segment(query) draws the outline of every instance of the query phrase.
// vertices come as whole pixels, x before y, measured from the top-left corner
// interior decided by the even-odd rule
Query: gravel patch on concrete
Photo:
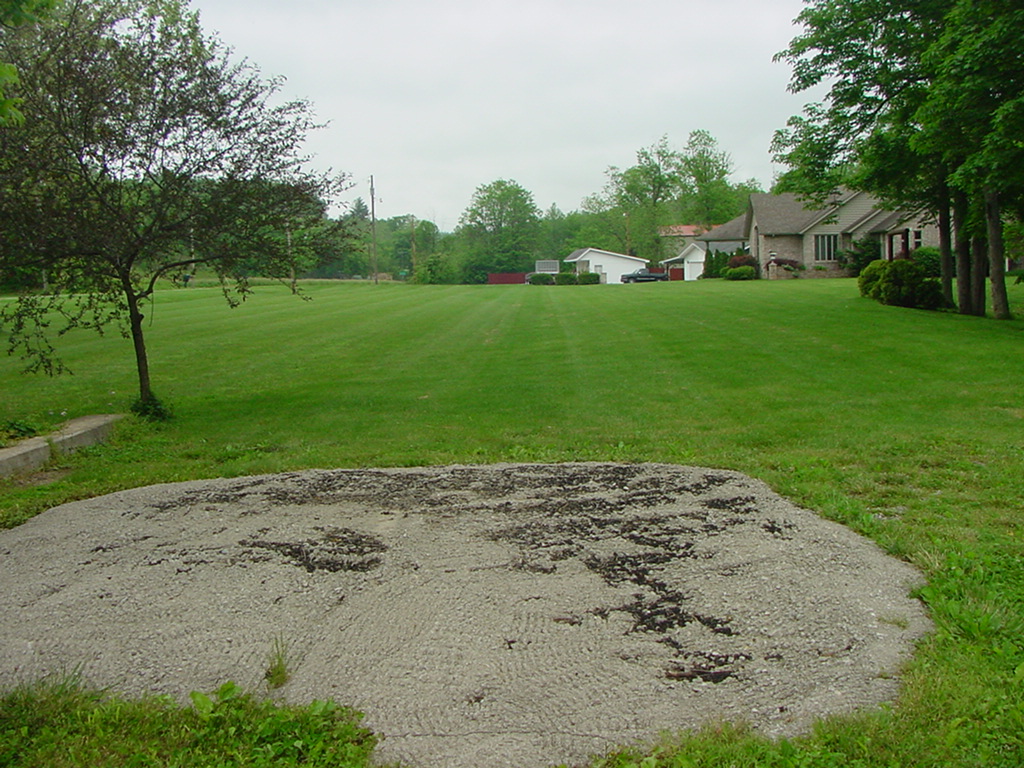
[[[930,625],[921,604],[907,596],[921,576],[856,533],[785,501],[760,482],[734,472],[682,466],[583,463],[319,471],[173,484],[136,489],[57,507],[0,536],[0,688],[80,667],[86,682],[132,695],[159,692],[186,701],[190,690],[213,690],[227,679],[260,690],[275,639],[287,644],[292,679],[275,694],[297,703],[328,697],[366,712],[366,724],[382,737],[378,756],[418,768],[539,767],[561,762],[580,763],[611,748],[717,720],[746,721],[768,735],[794,735],[822,716],[873,706],[896,697],[900,667]]]

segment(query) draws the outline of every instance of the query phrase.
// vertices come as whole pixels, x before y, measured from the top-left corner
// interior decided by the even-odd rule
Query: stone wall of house
[[[798,261],[803,261],[802,242],[799,236],[784,235],[786,236],[760,236],[756,256],[762,264],[766,264],[773,254],[780,259],[792,259]]]

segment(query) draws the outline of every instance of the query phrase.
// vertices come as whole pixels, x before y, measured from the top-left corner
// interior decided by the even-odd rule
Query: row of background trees
[[[568,215],[553,207],[541,214],[531,194],[514,181],[500,180],[478,187],[454,232],[442,235],[433,223],[401,216],[374,223],[359,199],[340,218],[327,215],[348,186],[345,174],[311,170],[301,148],[309,132],[318,129],[309,102],[279,99],[280,79],[266,78],[248,61],[236,59],[215,35],[206,34],[185,0],[0,0],[0,287],[19,291],[18,301],[0,305],[0,324],[10,353],[23,357],[29,370],[62,371],[52,340],[72,329],[118,327],[133,343],[139,379],[138,412],[157,418],[166,414],[151,385],[143,319],[157,286],[169,280],[185,284],[200,270],[217,276],[230,303],[245,299],[252,275],[275,278],[292,285],[302,276],[340,277],[382,271],[427,282],[482,282],[490,271],[529,271],[537,257],[562,258],[577,247],[595,246],[661,258],[658,226],[683,222],[711,225],[735,216],[755,182],[732,184],[732,162],[708,132],[695,131],[681,151],[671,148],[666,138],[638,152],[635,166],[608,169],[606,187]]]
[[[730,180],[735,167],[730,156],[707,130],[692,131],[685,146],[674,150],[667,137],[636,152],[636,163],[628,168],[608,167],[604,189],[583,200],[580,209],[564,213],[555,204],[542,212],[532,193],[513,180],[501,179],[479,186],[475,191],[454,232],[441,234],[433,223],[402,216],[377,222],[372,233],[366,203],[358,198],[345,220],[355,225],[356,241],[344,258],[316,269],[317,276],[365,275],[372,267],[369,256],[375,245],[379,270],[428,283],[485,283],[489,272],[530,272],[536,259],[564,258],[577,248],[593,247],[636,255],[656,262],[669,255],[659,229],[670,224],[693,224],[708,228],[732,219],[744,211],[749,193],[763,191],[755,179],[737,183]]]

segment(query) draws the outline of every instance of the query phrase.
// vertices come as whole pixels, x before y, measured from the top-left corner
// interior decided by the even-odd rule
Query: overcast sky
[[[691,130],[708,129],[735,161],[735,181],[753,177],[767,187],[779,168],[770,161],[769,145],[773,134],[809,97],[787,93],[789,67],[771,60],[800,31],[793,23],[803,0],[336,0],[191,0],[205,27],[269,76],[285,76],[284,96],[309,98],[328,127],[312,135],[308,145],[317,166],[350,173],[354,187],[346,197],[369,199],[369,176],[375,176],[378,218],[409,214],[434,221],[445,232],[454,228],[478,186],[500,179],[513,179],[532,193],[541,210],[555,204],[565,212],[578,209],[583,198],[603,188],[607,167],[633,165],[636,151],[667,135],[673,148],[682,149]]]

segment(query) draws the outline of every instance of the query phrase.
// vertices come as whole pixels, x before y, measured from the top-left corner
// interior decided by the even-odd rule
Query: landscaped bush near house
[[[752,255],[743,253],[732,256],[728,261],[728,268],[733,269],[741,267],[750,266],[756,270],[759,265],[757,260]]]
[[[840,251],[837,255],[838,262],[843,267],[853,276],[859,276],[864,269],[872,262],[880,259],[881,253],[881,243],[875,238],[869,236],[855,242],[849,250]]]
[[[704,267],[701,278],[717,278],[721,277],[722,270],[726,268],[730,257],[728,253],[716,250],[716,251],[706,254],[704,263]]]
[[[600,273],[587,272],[585,273],[581,273],[577,276],[578,284],[581,285],[589,285],[600,284]]]
[[[576,285],[578,281],[576,273],[566,272],[559,272],[555,277],[555,285]]]
[[[538,273],[531,275],[528,279],[530,285],[550,285],[554,284],[555,280],[554,276],[552,274],[544,273]]]
[[[860,272],[858,278],[858,285],[861,296],[872,298],[878,298],[872,295],[875,286],[882,277],[888,266],[889,262],[880,259],[876,259],[865,266]]]
[[[910,259],[924,268],[926,276],[936,278],[941,277],[941,254],[938,248],[929,246],[923,246],[912,251],[910,255]]]
[[[745,265],[732,268],[727,268],[723,270],[722,275],[726,280],[753,280],[757,278],[757,271],[755,267],[750,265]]]
[[[937,280],[928,276],[924,267],[910,260],[902,259],[890,262],[879,260],[871,262],[862,272],[858,281],[861,294],[877,300],[887,305],[934,310],[943,305],[941,288]]]

